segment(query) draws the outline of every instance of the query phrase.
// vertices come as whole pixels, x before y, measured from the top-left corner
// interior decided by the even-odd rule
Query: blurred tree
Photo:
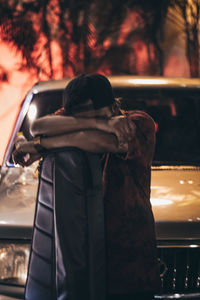
[[[191,77],[200,77],[200,41],[199,43],[200,35],[200,0],[171,0],[170,4],[172,8],[171,12],[168,16],[175,25],[179,30],[181,32],[185,34],[186,44],[186,53],[190,68],[190,73]]]
[[[99,71],[109,74],[137,74],[138,70],[136,67],[138,58],[135,43],[146,49],[147,57],[142,66],[140,73],[145,74],[162,74],[163,68],[162,50],[160,44],[165,15],[169,4],[169,0],[100,0],[93,1],[89,0],[42,0],[38,1],[30,0],[1,0],[0,5],[0,35],[2,40],[7,42],[17,49],[21,51],[23,57],[22,68],[33,68],[37,74],[45,74],[47,78],[55,78],[56,67],[54,63],[54,44],[59,45],[62,62],[62,76],[71,76],[83,73]]]

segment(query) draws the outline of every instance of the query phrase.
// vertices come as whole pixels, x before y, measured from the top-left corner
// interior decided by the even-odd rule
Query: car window
[[[200,127],[200,97],[197,92],[193,90],[183,91],[172,89],[161,90],[157,89],[118,90],[115,91],[115,95],[119,97],[122,108],[127,110],[138,109],[144,110],[154,119],[156,126],[156,147],[153,161],[154,165],[167,164],[182,164],[186,165],[189,164],[200,165],[200,141],[199,137]]]
[[[23,132],[24,136],[28,139],[32,138],[31,137],[30,130],[29,130],[31,122],[35,119],[41,117],[45,115],[51,114],[53,113],[61,107],[62,103],[62,90],[58,90],[54,91],[55,90],[46,92],[39,93],[34,95],[33,99],[29,107],[29,109],[25,117],[22,125],[20,131]]]
[[[18,131],[24,135],[27,140],[33,139],[32,138],[32,136],[30,132],[30,126],[34,119],[50,114],[52,114],[62,106],[62,97],[63,91],[61,90],[53,90],[51,91],[43,92],[35,94],[34,94],[28,110],[25,116],[21,126],[19,130]],[[9,159],[9,164],[13,165],[12,154]],[[12,153],[15,148],[14,145],[12,145]]]

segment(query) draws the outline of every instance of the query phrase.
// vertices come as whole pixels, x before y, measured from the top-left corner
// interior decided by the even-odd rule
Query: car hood
[[[154,215],[156,222],[156,231],[158,239],[166,239],[171,240],[176,239],[200,239],[200,168],[188,167],[153,167],[152,171],[151,190],[151,201]],[[8,169],[0,185],[0,225],[1,229],[10,227],[17,228],[32,228],[33,223],[38,181],[38,175],[36,171],[38,165],[34,163],[31,167],[25,168],[12,168]]]
[[[200,239],[200,168],[196,167],[182,166],[172,167],[152,167],[151,188],[151,201],[156,224],[157,237],[160,239]]]

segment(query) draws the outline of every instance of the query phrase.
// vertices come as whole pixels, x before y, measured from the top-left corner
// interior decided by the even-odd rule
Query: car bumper
[[[196,299],[200,299],[200,293],[195,293],[181,294],[177,293],[175,294],[171,294],[161,295],[157,295],[153,298],[156,300],[156,299],[160,299],[164,300],[165,298],[165,300],[170,299],[183,299],[187,300]]]
[[[16,300],[23,299],[24,293],[24,287],[12,286],[8,285],[4,285],[0,284],[0,300]]]
[[[19,298],[15,298],[6,296],[4,295],[0,295],[0,300],[19,300]]]
[[[24,288],[22,287],[16,287],[4,285],[0,285],[0,300],[16,300],[23,299],[24,292]],[[180,294],[176,293],[176,294],[155,295],[154,298],[155,300],[162,299],[162,300],[165,299],[165,300],[170,299],[183,299],[187,300],[196,299],[200,299],[200,293],[196,293]]]

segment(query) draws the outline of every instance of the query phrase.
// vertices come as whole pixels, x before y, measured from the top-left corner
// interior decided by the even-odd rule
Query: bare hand
[[[128,143],[132,140],[133,136],[135,133],[135,127],[134,123],[124,116],[116,116],[109,119],[108,124],[111,130],[117,137],[120,144],[124,144]]]
[[[32,141],[25,141],[16,144],[16,149],[13,153],[12,155],[14,163],[17,164],[21,165],[22,167],[31,165],[33,162],[39,159],[40,159],[41,155],[37,152]]]

